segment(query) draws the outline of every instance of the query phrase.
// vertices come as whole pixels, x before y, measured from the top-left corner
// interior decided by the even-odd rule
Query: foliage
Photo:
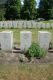
[[[0,21],[4,20],[3,19],[3,14],[2,16],[0,12]]]
[[[29,49],[28,52],[28,53],[31,57],[35,57],[33,56],[38,57],[43,57],[45,54],[46,53],[43,48],[39,48],[41,47],[36,43],[32,43],[32,44]]]
[[[0,21],[5,20],[4,16],[5,12],[6,11],[1,8],[0,9]]]
[[[5,18],[9,20],[11,19],[12,20],[19,19],[20,17],[21,4],[20,0],[7,0],[6,4],[5,5],[6,9]]]
[[[23,5],[21,5],[21,0],[5,0],[6,3],[5,6],[3,4],[0,4],[0,8],[1,8],[0,11],[1,14],[0,14],[0,20],[4,20],[7,19],[7,20],[16,20],[16,19],[33,20],[38,18],[44,18],[45,20],[53,19],[53,0],[40,0],[40,2],[39,2],[39,7],[38,8],[36,8],[36,0],[25,0],[23,1],[24,3]],[[2,13],[1,10],[2,9],[1,6],[4,8]],[[2,1],[1,2],[2,2]],[[3,7],[4,6],[4,7]],[[4,7],[5,7],[5,8]],[[6,9],[6,10],[5,9]],[[4,13],[5,12],[5,13]],[[4,15],[5,14],[5,15]]]
[[[39,17],[41,17],[47,20],[48,19],[50,19],[50,14],[51,16],[50,11],[52,9],[53,5],[53,0],[40,0],[39,7]]]
[[[50,18],[53,19],[53,8],[51,9],[50,10]]]
[[[21,10],[21,18],[23,19],[27,19],[27,20],[31,19],[31,20],[35,18],[36,18],[36,7],[35,9],[36,4],[35,0],[24,0],[24,4]]]

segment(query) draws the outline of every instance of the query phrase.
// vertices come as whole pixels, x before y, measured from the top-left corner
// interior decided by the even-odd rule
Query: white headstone
[[[4,27],[3,26],[3,21],[0,21],[0,28]]]
[[[2,26],[2,21],[0,21],[0,29]]]
[[[33,28],[37,28],[37,22],[33,21],[31,21],[31,27]]]
[[[27,23],[25,20],[23,23],[23,26],[24,30],[27,26],[26,22]]]
[[[46,26],[46,28],[50,28],[50,23],[47,23]]]
[[[38,42],[41,48],[44,48],[46,50],[49,48],[49,44],[51,40],[51,33],[47,31],[38,31]]]
[[[7,23],[7,21],[3,21],[3,26],[1,27],[8,28]]]
[[[13,45],[13,32],[11,31],[3,31],[1,32],[0,33],[1,42],[0,40],[1,43],[1,50],[6,51],[12,51]]]
[[[8,28],[14,27],[12,25],[12,21],[7,21],[7,24]]]
[[[17,28],[17,21],[12,21],[12,26],[13,28]]]
[[[18,24],[19,24],[18,28],[22,28],[23,26],[23,22],[25,22],[20,20]]]
[[[26,21],[26,26],[27,28],[31,28],[31,21]]]
[[[38,22],[37,26],[38,30],[40,28],[42,28],[42,22]]]
[[[26,50],[30,47],[31,43],[31,32],[29,31],[21,31],[20,34],[20,46],[21,50],[27,49]]]
[[[42,27],[44,30],[45,26],[45,23],[43,21],[42,23]]]
[[[50,26],[53,30],[53,23],[51,21]]]

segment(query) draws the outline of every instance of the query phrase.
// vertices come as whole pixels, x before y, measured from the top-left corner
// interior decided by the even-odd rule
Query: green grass
[[[14,43],[17,43],[19,46],[20,42],[20,31],[27,30],[27,31],[31,31],[32,33],[32,42],[37,42],[38,32],[38,31],[42,30],[40,31],[45,31],[43,30],[51,32],[51,36],[52,34],[51,39],[52,37],[51,41],[53,42],[53,29],[0,29],[0,31],[9,30],[13,31],[13,33]]]
[[[0,65],[0,80],[53,80],[53,64],[37,64],[39,65],[35,64],[20,64],[16,65]]]
[[[44,23],[53,23],[53,20],[48,20],[50,21],[41,21]]]

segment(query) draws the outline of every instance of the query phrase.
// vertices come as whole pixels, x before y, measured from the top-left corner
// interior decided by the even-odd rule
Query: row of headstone
[[[19,20],[21,21],[0,21],[0,28],[4,27],[5,28],[12,28],[10,27],[17,28],[53,28],[53,23],[45,23],[41,22],[29,21],[23,21]]]
[[[39,47],[46,49],[44,50],[48,50],[50,41],[51,41],[51,33],[47,31],[38,31],[38,40],[37,40],[39,45],[41,46]],[[20,33],[21,37],[20,35],[21,43],[20,41],[21,45],[21,50],[25,50],[29,48],[32,42],[32,33],[29,31],[23,31]]]
[[[6,51],[12,51],[13,47],[13,32],[11,31],[3,31],[1,32],[0,33],[0,42],[1,50]],[[21,31],[20,34],[20,49],[22,50],[26,50],[31,46],[32,40],[32,32],[28,31]],[[51,33],[47,31],[38,31],[38,43],[40,46],[40,47],[45,49],[46,51],[49,47],[49,44],[51,40]]]

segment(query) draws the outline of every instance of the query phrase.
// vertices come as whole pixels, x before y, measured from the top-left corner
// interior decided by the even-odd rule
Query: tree
[[[20,15],[21,5],[21,1],[19,0],[7,0],[6,4],[5,5],[6,9],[5,18],[11,20],[9,19],[15,20],[16,19],[20,19]]]
[[[22,6],[21,13],[21,18],[24,19],[28,20],[30,15],[30,13],[28,7],[28,0],[24,0],[24,5]]]
[[[53,0],[40,0],[39,7],[39,17],[41,17],[45,19],[49,19],[51,14],[50,15],[50,11],[53,5]]]
[[[30,19],[34,19],[36,14],[35,8],[36,2],[35,0],[24,0],[24,4],[21,11],[21,18],[29,20]]]
[[[51,9],[50,10],[50,18],[53,19],[53,8]]]
[[[29,7],[30,15],[30,19],[34,19],[35,15],[35,7],[36,3],[35,0],[29,0]]]
[[[49,8],[49,9],[53,8],[53,0],[48,0]]]

